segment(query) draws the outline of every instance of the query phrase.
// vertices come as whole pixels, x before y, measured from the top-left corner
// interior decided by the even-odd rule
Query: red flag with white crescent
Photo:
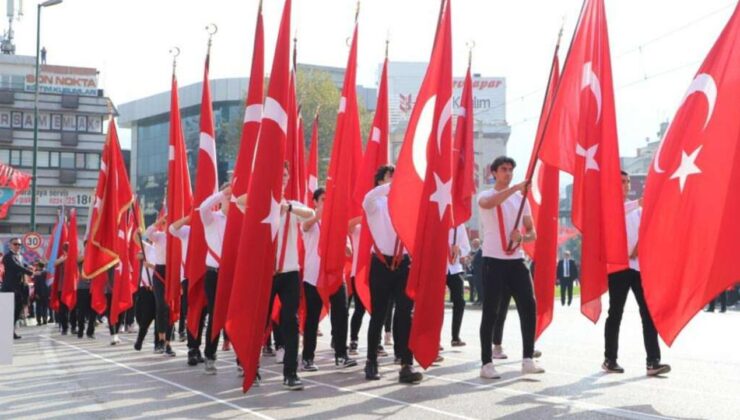
[[[79,258],[78,243],[77,216],[76,209],[72,208],[70,212],[68,227],[68,236],[67,240],[68,244],[67,258],[64,263],[64,280],[62,292],[61,301],[66,305],[69,310],[73,310],[76,306],[77,294],[77,284],[79,279],[78,256]]]
[[[740,245],[740,193],[740,120],[737,103],[740,89],[740,6],[738,6],[689,86],[669,129],[656,154],[647,178],[639,240],[639,261],[645,298],[657,330],[667,344],[671,345],[682,329],[705,304],[734,284],[740,276],[740,259],[736,256]]]
[[[472,215],[472,200],[475,193],[474,170],[475,163],[474,158],[474,113],[471,69],[469,64],[464,84],[456,127],[452,154],[453,166],[453,181],[452,185],[453,205],[453,226],[458,226],[468,221]]]

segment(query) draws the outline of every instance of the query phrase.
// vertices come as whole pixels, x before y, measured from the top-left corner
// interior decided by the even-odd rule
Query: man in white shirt
[[[142,260],[142,269],[140,276],[138,291],[136,295],[135,315],[137,323],[139,327],[138,335],[134,345],[135,350],[140,351],[150,326],[156,315],[156,307],[155,298],[152,289],[152,285],[154,281],[154,272],[155,248],[148,240],[141,240],[141,244],[143,252],[139,255]],[[155,332],[155,350],[158,346],[158,338]],[[138,240],[138,234],[134,237]]]
[[[625,215],[629,263],[629,267],[609,275],[608,280],[609,302],[609,310],[605,325],[605,360],[601,368],[608,373],[623,373],[624,369],[617,364],[618,343],[620,326],[626,300],[630,289],[632,289],[639,307],[640,314],[642,321],[644,345],[647,353],[647,376],[655,376],[668,373],[671,369],[669,365],[660,363],[661,354],[656,329],[645,301],[639,268],[638,255],[638,237],[642,211],[641,200],[633,201],[626,201],[630,188],[630,178],[628,172],[622,171],[622,183],[625,200]]]
[[[181,241],[182,256],[181,277],[181,293],[180,328],[182,328],[181,336],[185,335],[187,340],[188,354],[187,364],[190,366],[196,366],[197,364],[205,362],[200,349],[202,341],[202,336],[204,324],[207,312],[203,310],[199,324],[197,337],[192,335],[186,326],[186,322],[188,306],[188,294],[189,282],[184,273],[184,269],[190,231],[191,216],[189,215],[171,224],[168,229],[170,234]]]
[[[206,330],[205,345],[205,370],[207,374],[216,374],[216,354],[220,336],[220,332],[212,339],[212,329],[217,283],[227,215],[231,198],[231,186],[226,186],[222,190],[211,195],[202,202],[198,210],[204,227],[207,246],[205,278],[203,284],[207,301],[208,324]]]
[[[318,367],[314,363],[318,326],[323,303],[317,288],[321,261],[318,251],[322,216],[325,197],[325,189],[317,188],[313,194],[313,202],[315,210],[315,215],[304,222],[302,227],[305,250],[303,278],[304,294],[306,301],[306,315],[304,327],[303,350],[303,371],[317,371]],[[346,345],[348,316],[345,285],[343,283],[339,290],[330,297],[332,333],[334,342],[335,360],[335,365],[341,368],[356,366],[357,362],[348,357]]]
[[[463,275],[465,271],[461,260],[471,252],[467,231],[464,224],[451,228],[449,234],[450,253],[448,262],[447,277],[446,281],[450,292],[450,298],[453,304],[452,331],[452,336],[451,347],[457,347],[466,346],[466,343],[460,339],[460,330],[465,308]]]
[[[352,289],[352,294],[348,300],[348,304],[354,301],[354,308],[350,323],[350,340],[349,355],[358,355],[358,344],[359,332],[361,327],[363,318],[366,311],[364,306],[357,292],[355,281],[357,267],[359,255],[359,247],[362,217],[357,217],[350,220],[348,228],[349,234],[351,238],[352,252],[352,268],[350,278]]]
[[[480,376],[487,379],[496,379],[500,377],[492,362],[492,333],[498,317],[502,316],[501,303],[508,289],[515,301],[520,318],[523,346],[522,373],[541,373],[545,371],[533,360],[536,319],[536,307],[532,282],[521,248],[521,243],[534,241],[536,236],[529,206],[525,203],[523,218],[515,225],[520,206],[525,199],[523,193],[527,187],[526,182],[510,186],[516,161],[508,157],[502,156],[495,159],[491,166],[491,170],[495,178],[494,188],[480,193],[477,198],[483,229],[483,311],[480,329],[481,353],[482,366]],[[522,225],[527,233],[523,235],[520,229]]]
[[[284,199],[284,192],[289,180],[288,162],[284,163],[280,217],[280,225],[277,233],[276,264],[268,315],[272,313],[272,305],[277,295],[281,301],[279,331],[285,344],[285,352],[283,361],[284,387],[291,390],[303,390],[303,384],[297,374],[298,340],[298,312],[301,286],[299,273],[300,267],[298,252],[298,245],[300,224],[315,216],[314,211],[298,201],[289,201]]]
[[[172,350],[170,343],[173,332],[173,328],[170,324],[170,309],[165,297],[166,261],[167,235],[164,230],[166,226],[166,215],[164,215],[153,224],[147,228],[145,235],[152,243],[154,247],[154,256],[153,260],[154,268],[154,278],[152,286],[155,298],[156,310],[155,328],[158,338],[159,345],[155,348],[155,353],[173,357],[177,354]]]
[[[402,367],[399,373],[399,382],[409,384],[418,384],[424,376],[413,369],[413,355],[408,346],[412,316],[413,302],[407,295],[405,291],[408,278],[410,260],[392,225],[388,209],[388,195],[392,178],[395,168],[391,166],[381,166],[375,174],[375,188],[369,191],[364,198],[363,206],[374,243],[370,266],[369,278],[372,310],[368,334],[368,353],[365,368],[365,376],[367,380],[380,380],[377,359],[383,326],[390,301],[395,301],[394,341],[395,347],[399,352]]]

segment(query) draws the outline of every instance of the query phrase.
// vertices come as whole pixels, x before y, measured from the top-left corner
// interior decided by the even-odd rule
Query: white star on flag
[[[270,202],[270,211],[268,216],[260,223],[269,224],[271,228],[271,235],[273,240],[275,240],[279,228],[280,220],[280,205],[271,194]]]
[[[595,159],[596,154],[598,150],[598,144],[594,145],[585,150],[579,143],[576,143],[576,154],[585,158],[586,160],[586,172],[589,170],[600,171],[599,166]]]
[[[441,181],[438,175],[435,173],[433,173],[436,186],[436,189],[434,193],[430,195],[430,201],[437,203],[440,217],[442,220],[447,207],[451,205],[452,201],[451,193],[452,183],[452,179],[451,179],[445,183]]]
[[[694,152],[689,155],[682,151],[681,163],[676,171],[669,179],[674,179],[678,178],[679,180],[680,191],[683,192],[687,178],[691,175],[703,173],[696,165],[695,162],[703,146],[699,146]]]

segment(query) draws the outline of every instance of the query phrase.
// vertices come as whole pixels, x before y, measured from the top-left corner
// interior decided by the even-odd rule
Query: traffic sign
[[[42,238],[40,234],[36,232],[29,232],[23,236],[22,240],[24,247],[28,250],[36,250],[40,248],[43,242]]]

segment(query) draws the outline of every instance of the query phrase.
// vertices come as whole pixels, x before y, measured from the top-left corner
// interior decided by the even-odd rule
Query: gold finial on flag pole
[[[212,23],[209,23],[205,28],[209,36],[208,41],[207,54],[210,55],[210,51],[212,43],[212,39],[214,35],[218,32],[218,28],[216,24]]]
[[[175,72],[177,63],[177,59],[181,52],[180,48],[175,46],[169,50],[170,55],[172,55],[172,61],[173,75]]]

